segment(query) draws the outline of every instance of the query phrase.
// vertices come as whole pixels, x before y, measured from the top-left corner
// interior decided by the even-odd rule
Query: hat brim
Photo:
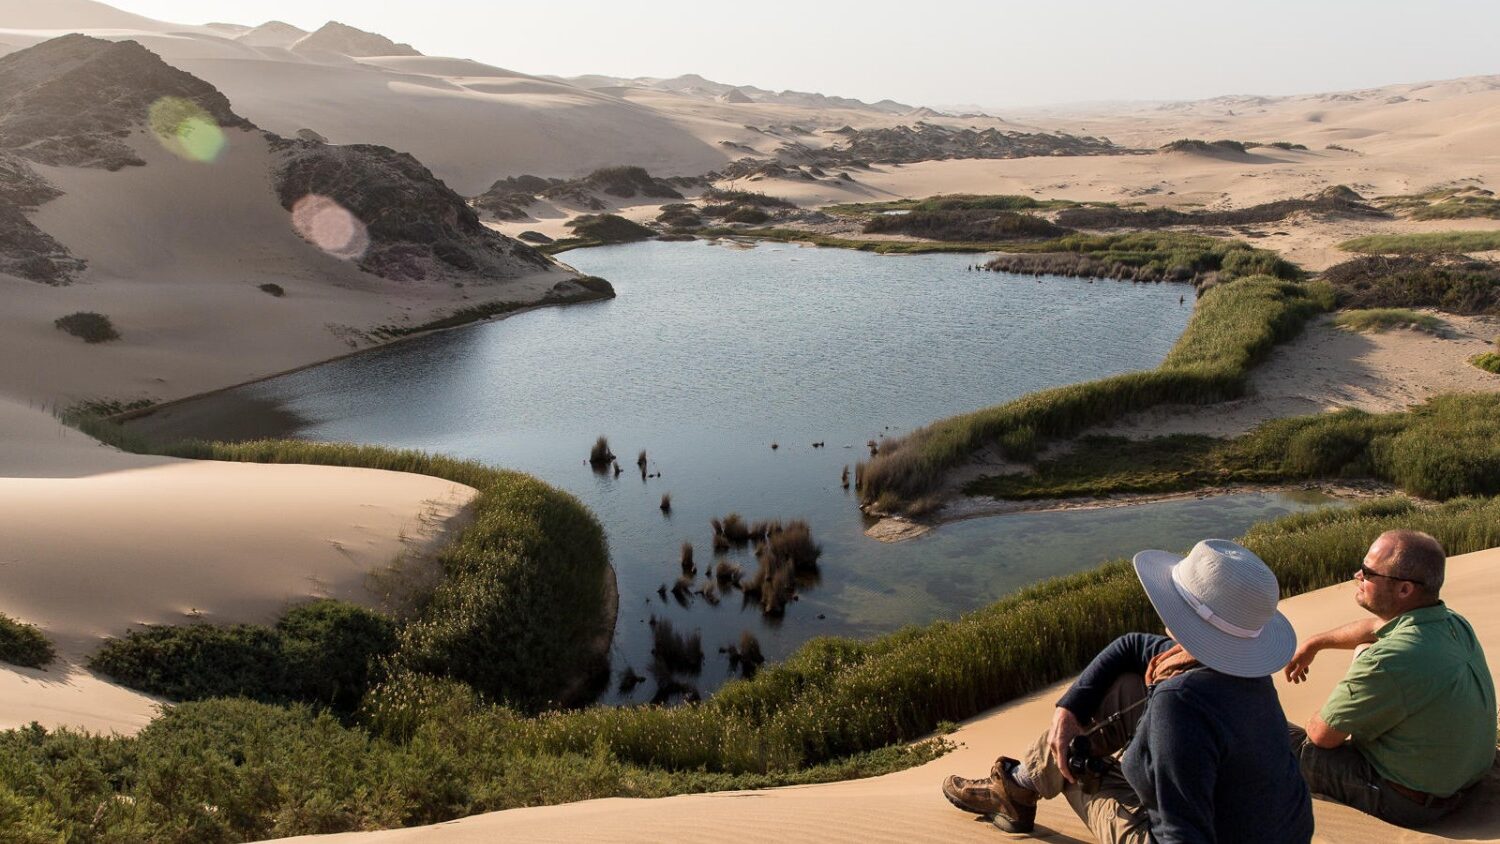
[[[1177,642],[1202,664],[1222,673],[1239,677],[1260,677],[1272,674],[1286,665],[1294,654],[1297,640],[1294,628],[1282,613],[1276,611],[1256,638],[1241,638],[1222,631],[1201,618],[1178,593],[1171,577],[1172,569],[1184,559],[1183,555],[1157,550],[1147,550],[1136,554],[1132,561],[1136,574],[1156,611]]]

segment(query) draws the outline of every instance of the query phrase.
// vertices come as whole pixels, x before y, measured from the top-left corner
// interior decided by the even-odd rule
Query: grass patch
[[[1359,332],[1378,332],[1399,328],[1411,329],[1439,335],[1446,333],[1447,324],[1437,317],[1403,308],[1375,308],[1345,311],[1337,314],[1333,320],[1334,324],[1342,328]]]
[[[1339,244],[1339,248],[1345,251],[1372,254],[1395,254],[1399,255],[1457,253],[1500,250],[1500,231],[1458,231],[1379,235],[1375,235],[1352,239]]]
[[[1110,437],[1080,438],[1071,453],[1039,463],[1032,474],[1012,474],[982,478],[966,485],[965,492],[1015,500],[1048,499],[1117,494],[1175,492],[1233,483],[1270,483],[1325,479],[1371,478],[1391,483],[1412,494],[1442,500],[1463,496],[1500,495],[1500,396],[1489,394],[1460,394],[1437,397],[1411,411],[1376,415],[1353,410],[1271,421],[1236,439],[1180,435],[1135,442]]]
[[[52,662],[56,655],[53,646],[35,625],[19,622],[0,613],[0,661],[24,667],[42,668]]]
[[[57,318],[54,322],[55,327],[90,344],[119,340],[120,336],[108,316],[94,312],[77,312],[72,314]]]
[[[1500,336],[1495,339],[1496,352],[1485,352],[1474,356],[1469,360],[1473,365],[1483,370],[1496,374],[1500,374]]]
[[[1253,277],[1217,286],[1204,293],[1187,328],[1159,368],[1041,391],[1007,403],[932,423],[902,438],[883,442],[876,457],[857,468],[857,481],[863,503],[882,510],[905,509],[934,491],[946,470],[961,463],[980,448],[993,444],[1011,458],[1030,459],[1046,440],[1073,436],[1085,429],[1163,402],[1210,403],[1242,395],[1250,368],[1276,344],[1296,335],[1308,318],[1332,307],[1332,293],[1324,286]]]
[[[387,683],[353,728],[304,707],[278,707],[240,700],[215,700],[179,705],[133,738],[99,737],[32,727],[0,733],[0,801],[22,840],[197,842],[238,840],[428,823],[483,811],[609,796],[651,797],[699,791],[763,787],[869,776],[926,762],[945,746],[900,744],[1072,674],[1114,637],[1129,630],[1159,630],[1159,622],[1125,560],[1040,584],[959,619],[906,630],[866,642],[827,638],[810,641],[784,662],[730,684],[706,702],[678,707],[595,708],[528,717],[485,703],[457,683],[402,675]],[[1385,529],[1408,526],[1434,534],[1453,555],[1500,545],[1500,502],[1465,498],[1427,509],[1396,499],[1293,516],[1252,528],[1241,540],[1271,564],[1286,595],[1347,580],[1368,544]]]

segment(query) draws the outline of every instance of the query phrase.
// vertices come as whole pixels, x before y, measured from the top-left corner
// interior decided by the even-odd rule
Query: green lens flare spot
[[[226,137],[214,118],[200,106],[189,100],[178,97],[162,97],[149,106],[148,123],[153,134],[166,149],[184,159],[206,163],[214,162],[226,146]]]

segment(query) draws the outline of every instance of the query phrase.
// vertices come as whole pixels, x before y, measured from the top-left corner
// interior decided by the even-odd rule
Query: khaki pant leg
[[[1063,776],[1049,744],[1050,730],[1040,735],[1022,760],[1026,771],[1033,781],[1041,798],[1049,799],[1062,793],[1067,782]],[[1133,736],[1144,707],[1138,706],[1096,731],[1090,739],[1094,755],[1107,756],[1121,751]],[[1096,716],[1086,727],[1106,719],[1114,713],[1121,712],[1145,699],[1145,686],[1141,675],[1127,674],[1117,679],[1103,698]]]
[[[1085,793],[1078,784],[1068,784],[1061,793],[1100,844],[1145,844],[1151,840],[1148,814],[1141,804],[1138,796],[1125,779],[1118,766],[1114,766],[1103,777],[1099,790],[1091,794]]]

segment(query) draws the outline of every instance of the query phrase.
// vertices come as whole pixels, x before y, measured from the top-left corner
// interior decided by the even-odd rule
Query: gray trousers
[[[1345,804],[1397,826],[1416,828],[1435,822],[1456,808],[1459,801],[1454,800],[1432,806],[1425,806],[1388,787],[1373,767],[1358,750],[1348,743],[1333,749],[1319,748],[1311,742],[1302,728],[1288,725],[1290,743],[1311,792]]]
[[[1049,733],[1044,732],[1027,754],[1024,764],[1042,799],[1049,799],[1062,794],[1100,844],[1147,844],[1150,840],[1148,816],[1137,795],[1125,779],[1117,762],[1111,759],[1108,769],[1095,783],[1084,785],[1065,781],[1048,741]],[[1135,733],[1138,722],[1144,710],[1141,706],[1095,732],[1090,736],[1092,755],[1109,758],[1123,750]],[[1116,680],[1101,703],[1098,712],[1103,716],[1122,711],[1144,700],[1146,695],[1143,677],[1131,673]]]

